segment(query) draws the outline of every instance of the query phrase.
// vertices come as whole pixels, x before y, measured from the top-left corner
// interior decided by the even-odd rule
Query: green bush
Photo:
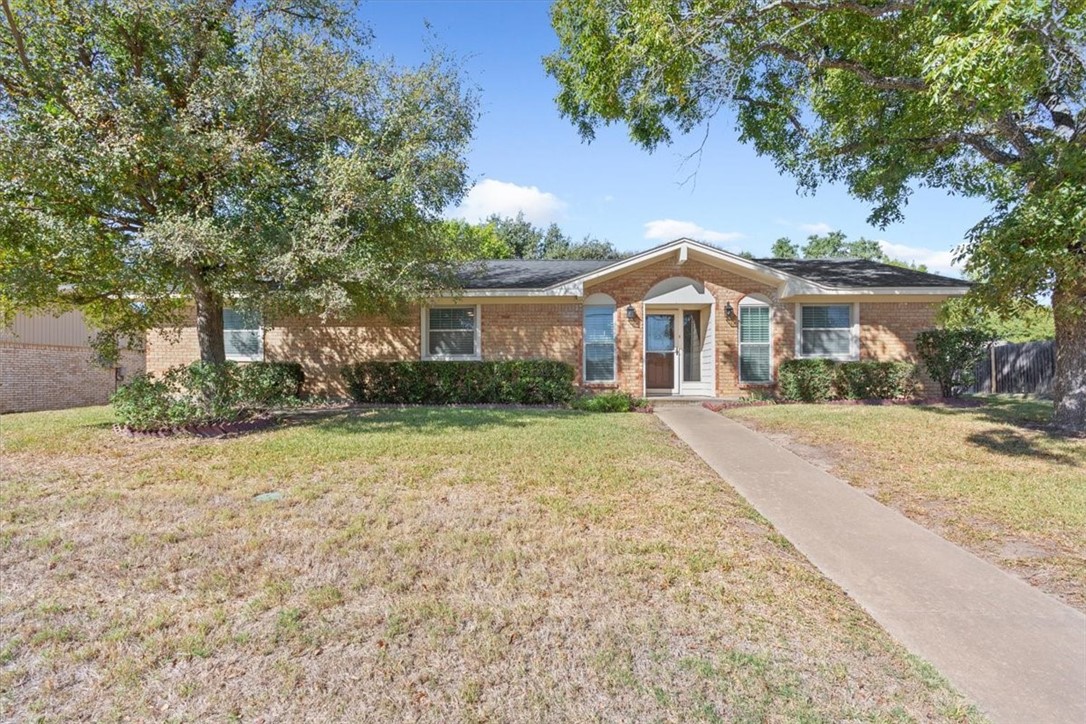
[[[549,360],[513,360],[509,361],[441,361],[363,362],[344,366],[341,371],[353,399],[359,403],[422,404],[565,404],[573,399],[576,392],[573,382],[575,371],[570,364]]]
[[[916,338],[917,352],[928,373],[940,386],[943,397],[959,396],[962,388],[971,386],[975,380],[974,367],[987,350],[990,340],[988,334],[978,329],[933,329],[920,332]]]
[[[254,407],[269,407],[290,405],[297,401],[300,396],[305,377],[301,364],[296,362],[254,362],[234,366],[233,370],[239,398],[247,404]]]
[[[918,384],[915,365],[907,362],[894,362],[860,361],[839,363],[836,367],[834,381],[836,396],[847,399],[900,399],[915,396]]]
[[[131,429],[145,431],[233,421],[247,417],[253,410],[296,403],[304,375],[297,363],[276,363],[218,364],[195,362],[190,365],[171,368],[158,379],[143,375],[136,376],[111,396],[111,402],[122,423]]]
[[[916,392],[918,383],[915,365],[907,362],[858,361],[837,363],[831,360],[819,359],[791,359],[780,364],[778,391],[781,397],[786,400],[808,402],[819,402],[831,399],[898,399],[912,397]]]
[[[604,413],[617,412],[630,412],[645,405],[645,401],[635,397],[625,392],[613,391],[579,397],[571,405],[576,409],[591,412],[600,412]]]
[[[790,359],[780,363],[778,375],[778,392],[785,400],[808,402],[819,402],[831,399],[834,395],[834,385],[835,373],[833,360],[821,359]]]
[[[135,430],[152,430],[173,426],[170,422],[174,414],[174,401],[168,385],[162,380],[156,380],[147,375],[137,375],[111,395],[110,401],[123,424]]]

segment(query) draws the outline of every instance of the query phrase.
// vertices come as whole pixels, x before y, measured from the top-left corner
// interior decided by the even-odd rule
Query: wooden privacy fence
[[[971,387],[965,388],[965,392],[998,393],[1019,393],[1050,394],[1055,372],[1055,341],[1039,341],[1022,343],[995,343],[990,346],[988,354],[979,361],[975,368],[975,382]]]

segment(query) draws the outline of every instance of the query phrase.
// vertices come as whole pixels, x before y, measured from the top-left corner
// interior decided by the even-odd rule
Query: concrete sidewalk
[[[841,587],[909,650],[930,662],[996,722],[1086,723],[1086,616],[938,536],[744,426],[701,407],[659,409],[656,415],[757,509],[822,572]]]

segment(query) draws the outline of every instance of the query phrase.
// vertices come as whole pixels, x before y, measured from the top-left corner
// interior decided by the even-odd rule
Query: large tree
[[[368,33],[357,24],[353,8],[331,0],[0,0],[0,311],[56,309],[77,305],[106,330],[135,331],[178,321],[180,310],[193,303],[202,360],[223,361],[222,311],[224,304],[327,314],[376,309],[420,296],[444,284],[455,257],[438,227],[440,210],[461,197],[466,181],[464,156],[477,113],[457,68],[437,55],[417,67],[398,67],[368,54]]]
[[[990,307],[1007,309],[1051,292],[1055,317],[1057,356],[1055,424],[1069,429],[1086,430],[1086,4],[1083,0],[590,0],[557,0],[551,12],[561,45],[545,64],[560,84],[558,107],[590,138],[600,123],[625,122],[634,140],[649,149],[699,125],[725,107],[734,113],[739,135],[809,190],[822,180],[844,183],[856,197],[873,205],[871,220],[881,225],[900,219],[913,188],[925,185],[989,199],[994,212],[975,226],[961,249],[968,271],[981,282],[975,291]]]

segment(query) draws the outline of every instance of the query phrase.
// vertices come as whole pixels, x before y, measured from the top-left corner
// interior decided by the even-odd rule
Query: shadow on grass
[[[943,405],[923,405],[916,408],[932,414],[958,416],[973,416],[991,422],[1008,425],[1043,433],[1054,438],[1065,436],[1050,425],[1053,408],[1052,402],[1047,400],[998,397],[964,398],[964,401],[980,401],[979,405],[971,404],[959,406],[953,404]]]
[[[1048,450],[1037,444],[1036,438],[1031,438],[1015,430],[1006,428],[994,428],[989,430],[972,434],[966,438],[967,442],[977,445],[997,454],[1016,457],[1027,457],[1062,465],[1075,466],[1080,462],[1072,456]]]
[[[408,407],[404,408],[381,408],[323,412],[319,414],[292,415],[283,421],[285,425],[307,427],[321,434],[362,434],[404,431],[426,434],[442,434],[499,428],[522,428],[545,421],[583,417],[586,413],[571,410],[552,408],[488,408],[466,407]]]

